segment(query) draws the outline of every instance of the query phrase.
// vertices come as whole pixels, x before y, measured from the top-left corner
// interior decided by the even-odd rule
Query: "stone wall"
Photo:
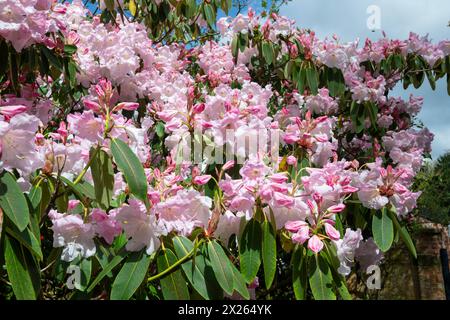
[[[369,291],[365,283],[367,276],[363,275],[352,274],[348,280],[349,289],[356,299],[378,299],[382,300],[391,299],[398,299],[445,300],[446,298],[440,258],[440,248],[445,246],[450,256],[450,243],[447,227],[424,220],[419,220],[413,236],[415,240],[418,259],[416,260],[411,257],[407,249],[400,240],[385,256],[384,262],[380,265],[381,273],[381,290],[373,289]]]

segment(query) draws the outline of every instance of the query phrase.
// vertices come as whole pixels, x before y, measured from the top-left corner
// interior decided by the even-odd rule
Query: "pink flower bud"
[[[279,192],[275,192],[274,195],[274,199],[275,203],[279,206],[286,207],[290,207],[292,206],[294,202],[294,198],[283,194]]]
[[[66,123],[63,121],[61,121],[58,129],[57,130],[57,131],[62,138],[67,138],[68,134]]]
[[[270,180],[271,180],[276,183],[283,183],[287,181],[288,179],[288,177],[283,173],[278,173],[270,176]]]
[[[205,109],[205,104],[203,103],[198,104],[194,105],[193,109],[193,113],[197,114],[202,113]]]
[[[340,235],[339,231],[334,228],[331,224],[327,223],[325,223],[325,231],[329,238],[333,240],[338,240],[340,239]]]
[[[11,105],[9,106],[0,106],[0,114],[4,115],[7,118],[11,118],[16,115],[25,112],[27,109],[27,107],[23,105]]]
[[[296,166],[297,164],[297,158],[293,156],[289,156],[288,155],[287,160],[288,165],[292,165]]]
[[[101,110],[101,106],[97,103],[93,101],[85,99],[83,102],[86,108],[87,108],[95,112],[95,113],[99,113]]]
[[[211,175],[200,175],[193,178],[193,183],[197,185],[203,185],[207,183],[211,178]]]
[[[115,108],[116,111],[123,110],[121,109],[125,110],[132,111],[136,110],[139,106],[139,104],[138,103],[130,102],[122,102],[118,104],[117,104]]]
[[[308,226],[307,222],[298,220],[296,221],[290,221],[286,222],[285,227],[285,229],[289,231],[294,233],[298,231],[303,227]]]
[[[358,188],[347,185],[348,186],[345,186],[342,188],[343,192],[348,193],[353,193],[358,191],[359,190]]]
[[[315,253],[316,253],[320,252],[323,248],[324,244],[323,243],[317,235],[315,235],[311,237],[308,242],[308,248]]]
[[[292,240],[293,242],[302,244],[306,242],[310,237],[310,231],[308,226],[303,226],[305,227],[300,228],[298,232],[292,235]]]
[[[337,213],[341,212],[345,209],[345,205],[343,204],[337,204],[339,205],[334,205],[328,208],[327,211],[331,213]]]
[[[233,167],[234,167],[235,162],[233,160],[229,160],[231,161],[227,161],[222,167],[222,171],[223,169],[224,171],[232,168]]]

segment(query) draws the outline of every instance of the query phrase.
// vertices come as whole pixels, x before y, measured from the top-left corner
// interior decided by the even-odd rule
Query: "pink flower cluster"
[[[448,40],[435,45],[413,34],[406,41],[382,39],[377,42],[367,41],[361,49],[357,43],[341,44],[337,41],[318,40],[313,33],[295,29],[293,21],[273,14],[264,23],[251,9],[246,15],[240,14],[233,20],[224,17],[218,21],[219,32],[230,37],[238,33],[254,34],[259,30],[267,41],[278,42],[281,53],[296,57],[298,53],[293,45],[294,39],[303,45],[305,58],[318,65],[340,69],[353,100],[360,103],[371,102],[377,104],[376,122],[382,130],[380,136],[356,135],[354,126],[341,108],[340,100],[331,96],[328,88],[319,88],[317,95],[292,89],[283,94],[268,84],[261,85],[252,76],[252,60],[258,53],[257,48],[251,47],[240,53],[236,64],[229,44],[211,41],[193,49],[179,44],[164,45],[151,43],[143,25],[136,23],[103,24],[98,17],[89,17],[80,0],[65,5],[39,0],[4,1],[0,13],[0,36],[11,42],[17,51],[34,43],[49,43],[48,32],[63,30],[66,38],[78,47],[75,57],[80,70],[77,79],[89,92],[68,116],[57,123],[55,130],[48,130],[56,111],[51,101],[39,94],[36,87],[23,85],[19,96],[2,94],[0,101],[0,167],[10,171],[17,169],[21,176],[24,191],[29,191],[34,171],[39,170],[50,176],[59,174],[73,182],[82,172],[84,181],[93,184],[92,171],[83,172],[89,161],[91,148],[99,146],[104,153],[111,154],[110,142],[113,137],[127,143],[143,165],[148,183],[147,204],[132,197],[121,172],[114,174],[114,207],[108,209],[84,208],[82,203],[71,202],[67,213],[50,210],[55,247],[64,247],[62,256],[65,261],[95,255],[97,240],[112,244],[119,233],[127,237],[126,250],[133,251],[144,249],[150,255],[160,247],[160,236],[175,234],[188,236],[197,228],[208,230],[216,209],[222,213],[211,233],[226,243],[232,234],[239,234],[242,225],[257,214],[273,217],[277,229],[290,235],[294,243],[303,244],[316,254],[331,242],[336,247],[341,266],[339,272],[347,275],[354,259],[361,257],[361,261],[380,261],[382,257],[371,239],[362,240],[361,230],[347,229],[343,235],[338,230],[335,216],[346,210],[346,203],[350,198],[368,208],[377,210],[389,205],[395,208],[400,218],[413,210],[420,192],[411,192],[412,180],[421,167],[424,153],[429,153],[433,135],[426,129],[414,129],[414,118],[420,110],[423,100],[412,96],[409,101],[385,96],[398,78],[369,72],[360,63],[367,61],[378,63],[393,53],[422,55],[430,65],[450,53]],[[242,167],[229,161],[219,169],[217,162],[215,176],[206,168],[215,160],[205,155],[200,165],[191,161],[175,162],[180,146],[197,129],[213,147],[230,146],[236,155],[247,158]],[[249,144],[236,144],[275,130],[282,137],[276,146],[284,153],[279,157],[270,149],[252,151]],[[164,139],[165,156],[158,154],[152,144],[156,135]],[[206,191],[212,184],[218,190],[213,200]],[[273,147],[274,140],[263,141],[265,147]],[[164,124],[164,133],[158,132],[156,124]],[[364,120],[367,129],[373,125],[369,118]],[[290,38],[291,44],[280,41]],[[82,214],[74,209],[81,206]]]

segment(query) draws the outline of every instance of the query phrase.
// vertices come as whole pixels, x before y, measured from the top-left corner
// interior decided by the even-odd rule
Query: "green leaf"
[[[216,280],[213,271],[210,266],[207,265],[205,257],[202,255],[196,255],[193,259],[186,262],[181,265],[184,273],[194,289],[205,299],[222,299],[222,290]],[[178,236],[173,239],[174,248],[178,259],[180,259],[188,254],[194,248],[194,244],[188,239],[182,236]]]
[[[190,297],[186,282],[182,275],[181,270],[176,270],[163,277],[160,281],[161,288],[164,299],[169,300],[189,300]],[[167,269],[172,265],[176,263],[178,259],[174,253],[169,249],[161,250],[161,252],[157,258],[157,267],[159,273]]]
[[[114,1],[116,0],[104,0],[106,7],[109,11],[114,11]]]
[[[90,285],[87,290],[87,292],[91,292],[100,281],[107,275],[120,263],[126,258],[128,254],[125,250],[121,250],[117,255],[113,257],[109,263],[107,264]]]
[[[10,236],[14,238],[22,244],[25,247],[41,261],[42,261],[43,257],[40,241],[36,238],[35,234],[31,231],[29,227],[25,228],[23,231],[19,231],[17,227],[9,220],[11,219],[5,219],[4,226],[5,224],[5,230]]]
[[[245,299],[250,299],[250,294],[247,287],[245,280],[242,275],[237,268],[233,265],[232,264],[233,282],[233,288]]]
[[[147,273],[151,260],[151,256],[149,256],[145,253],[145,249],[140,251],[131,253],[127,260],[113,282],[110,296],[111,300],[127,300],[131,298],[143,281]]]
[[[24,231],[30,221],[30,216],[27,201],[20,187],[17,183],[16,180],[12,174],[6,171],[0,174],[0,206],[8,217],[17,227],[20,231]]]
[[[391,210],[389,210],[389,215],[391,219],[394,223],[396,229],[399,234],[400,238],[402,239],[412,256],[416,259],[417,259],[417,254],[415,246],[413,241],[406,227],[405,226],[401,226],[398,220],[394,207],[391,207]]]
[[[262,257],[263,263],[266,288],[269,289],[271,286],[275,276],[276,268],[277,256],[276,235],[275,231],[271,223],[266,219],[262,224],[263,239],[262,242]]]
[[[40,187],[32,186],[27,196],[29,202],[30,216],[30,229],[40,244],[40,226],[39,228],[40,220],[40,204],[42,197],[42,188]]]
[[[272,46],[269,42],[264,41],[262,44],[262,50],[263,56],[267,64],[270,65],[274,60],[274,54]]]
[[[314,258],[310,260],[309,268],[309,282],[313,295],[316,300],[335,300],[336,296],[332,289],[332,283],[333,281],[331,272],[328,264],[324,258],[319,254],[315,254]]]
[[[305,69],[307,84],[308,82],[308,86],[311,91],[312,94],[317,94],[318,92],[318,75],[316,70],[315,67],[311,66],[310,68]]]
[[[51,50],[44,46],[42,46],[41,49],[41,51],[50,63],[50,64],[56,68],[61,72],[63,71],[63,66],[61,62],[54,52],[51,51]]]
[[[261,262],[261,228],[259,222],[252,218],[245,227],[240,240],[239,245],[239,253],[241,272],[243,276],[247,283],[251,283],[257,275]]]
[[[68,69],[69,81],[70,85],[72,88],[75,87],[77,79],[76,80],[77,69],[76,65],[74,62],[70,61],[68,64]]]
[[[11,282],[13,291],[17,300],[36,300],[38,296],[40,288],[40,271],[39,267],[29,252],[18,242],[14,239],[6,235],[4,240],[5,252],[5,260],[6,268],[9,280]]]
[[[144,169],[138,158],[125,142],[118,139],[112,139],[111,144],[111,151],[113,155],[115,161],[120,171],[123,173],[131,192],[139,199],[145,203],[148,203],[147,194],[147,181]]]
[[[372,126],[376,127],[377,125],[377,120],[378,108],[375,103],[371,102],[369,102],[365,104],[365,107],[369,116],[371,123]]]
[[[165,134],[165,128],[164,123],[160,122],[159,121],[156,125],[156,128],[155,128],[157,136],[160,138],[163,138]]]
[[[333,279],[340,297],[344,300],[352,300],[352,297],[348,290],[346,285],[345,278],[344,278],[334,270],[332,268]]]
[[[76,264],[79,266],[80,270],[80,282],[76,281],[74,284],[75,288],[81,291],[85,291],[90,281],[92,268],[92,260],[90,259],[84,259],[84,258]]]
[[[64,52],[69,55],[70,55],[74,54],[77,50],[77,46],[69,44],[65,44],[67,45],[64,45]]]
[[[303,94],[305,89],[306,81],[306,69],[301,66],[298,68],[294,68],[293,71],[293,76],[297,76],[296,77],[297,88],[300,94]],[[296,72],[297,70],[297,74]]]
[[[372,219],[372,231],[374,240],[378,247],[385,253],[391,247],[394,237],[393,221],[392,221],[387,212],[386,208],[384,208],[375,212]]]
[[[101,150],[95,154],[96,159],[92,162],[91,167],[92,176],[94,183],[94,187],[96,199],[97,203],[105,210],[109,208],[111,204],[112,199],[114,190],[114,173],[112,165],[112,159],[105,151]],[[95,150],[93,147],[90,152],[90,156],[94,155]]]
[[[60,178],[74,193],[77,198],[83,201],[84,198],[94,199],[96,198],[95,191],[94,187],[86,181],[82,181],[78,183],[75,186],[73,182],[66,178],[61,176]]]
[[[207,246],[207,250],[210,264],[214,272],[214,274],[219,284],[225,292],[230,296],[233,292],[233,275],[231,267],[231,263],[220,244],[213,240],[208,242]]]
[[[65,185],[60,183],[58,187],[58,191],[57,192],[58,196],[55,200],[55,204],[57,208],[58,212],[67,212],[69,199],[68,200],[68,195],[65,189]]]
[[[292,273],[293,289],[296,300],[304,300],[306,299],[308,280],[307,269],[308,265],[307,260],[308,262],[308,256],[306,255],[306,251],[303,246],[299,246],[293,251],[292,259],[291,263],[293,268]]]
[[[210,27],[213,28],[215,27],[215,12],[213,8],[210,4],[206,3],[204,5],[204,17]]]

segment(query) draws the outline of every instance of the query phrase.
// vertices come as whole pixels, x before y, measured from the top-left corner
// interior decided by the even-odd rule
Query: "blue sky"
[[[298,26],[314,30],[319,37],[331,36],[336,33],[342,41],[351,41],[359,37],[363,43],[365,38],[377,39],[382,36],[381,31],[385,31],[388,37],[406,39],[411,31],[415,32],[421,35],[429,34],[432,39],[437,42],[444,39],[450,39],[450,30],[448,26],[450,18],[450,0],[444,0],[357,0],[292,0],[289,4],[283,7],[280,13],[296,20]],[[394,89],[392,95],[408,98],[410,93],[424,97],[424,106],[418,118],[435,134],[432,156],[434,160],[446,151],[450,151],[450,98],[447,94],[446,87],[446,79],[442,78],[437,84],[436,92],[431,90],[427,81],[417,90],[412,87],[405,91],[402,87]],[[376,5],[380,8],[381,30],[374,32],[367,28],[367,20],[370,15],[365,12],[370,5]]]

